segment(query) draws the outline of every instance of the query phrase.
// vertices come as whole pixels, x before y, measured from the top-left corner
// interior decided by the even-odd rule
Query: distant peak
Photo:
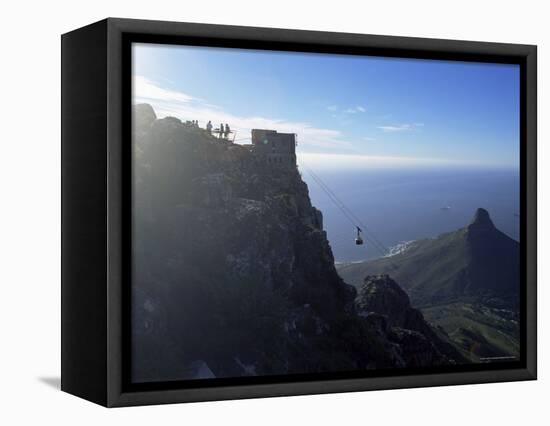
[[[472,220],[470,223],[469,227],[484,228],[494,228],[494,225],[487,210],[479,207],[476,211]]]

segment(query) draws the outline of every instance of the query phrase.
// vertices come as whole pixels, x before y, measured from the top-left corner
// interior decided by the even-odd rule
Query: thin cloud
[[[322,150],[349,149],[353,146],[343,139],[343,135],[339,130],[320,128],[306,122],[295,121],[257,116],[241,116],[230,113],[217,106],[212,105],[201,99],[182,92],[164,89],[155,82],[141,76],[134,76],[133,86],[135,103],[150,103],[159,118],[171,116],[184,120],[198,120],[201,127],[205,127],[207,122],[211,121],[216,128],[220,123],[228,123],[234,132],[235,142],[240,143],[250,143],[250,137],[251,129],[255,128],[276,130],[280,132],[297,134],[299,148],[307,150]]]
[[[400,132],[409,130],[412,128],[411,125],[407,124],[399,124],[401,125],[396,125],[378,126],[379,129],[385,132]]]
[[[133,89],[134,97],[143,99],[147,99],[152,101],[157,100],[161,100],[167,102],[171,102],[188,103],[194,101],[199,101],[199,99],[179,91],[168,90],[159,86],[150,80],[142,76],[134,76],[133,83]]]
[[[347,108],[348,109],[344,110],[344,113],[349,114],[363,113],[367,111],[366,110],[364,107],[360,106],[355,106],[357,107]]]
[[[382,130],[384,132],[401,132],[413,130],[413,129],[424,126],[424,124],[422,123],[415,123],[411,124],[405,123],[403,124],[379,126],[378,125],[378,129]]]

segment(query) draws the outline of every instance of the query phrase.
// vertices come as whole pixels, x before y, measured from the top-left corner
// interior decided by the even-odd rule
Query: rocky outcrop
[[[387,275],[380,275],[378,276],[367,276],[364,280],[363,284],[360,289],[356,301],[357,309],[360,315],[366,315],[370,313],[375,313],[387,316],[390,326],[394,326],[403,327],[407,320],[413,310],[410,305],[409,297],[401,287]]]
[[[480,231],[492,231],[496,229],[489,214],[487,210],[482,208],[478,208],[475,213],[469,225],[468,224],[468,229],[473,232]]]
[[[134,125],[136,130],[145,131],[156,121],[157,117],[155,112],[152,107],[148,104],[139,104],[134,107],[135,114],[133,115],[134,121]]]
[[[393,348],[397,359],[405,366],[413,367],[459,363],[464,361],[463,357],[447,342],[439,336],[436,332],[425,320],[421,312],[411,306],[407,293],[392,279],[387,274],[372,276],[367,276],[358,292],[355,304],[359,315],[368,323],[376,328],[381,336],[390,342],[396,344]]]

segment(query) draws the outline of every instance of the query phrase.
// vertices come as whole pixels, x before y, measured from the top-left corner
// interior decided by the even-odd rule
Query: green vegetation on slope
[[[476,362],[489,362],[508,357],[519,357],[519,325],[516,314],[512,311],[501,309],[491,308],[481,304],[459,302],[425,308],[422,311],[428,322],[435,324],[447,334],[451,340],[464,356]]]

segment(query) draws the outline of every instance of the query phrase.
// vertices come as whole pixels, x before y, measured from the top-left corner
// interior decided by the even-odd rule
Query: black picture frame
[[[525,45],[367,35],[110,18],[62,35],[62,390],[108,407],[245,398],[496,382],[536,379],[537,298],[537,229],[536,171],[537,129],[537,46]],[[510,364],[470,365],[463,368],[378,372],[374,374],[327,374],[256,378],[132,385],[128,379],[129,294],[131,250],[130,232],[131,178],[130,144],[131,116],[130,46],[132,42],[145,42],[290,51],[487,62],[520,64],[521,204],[520,224],[522,287],[521,296],[521,360]]]

